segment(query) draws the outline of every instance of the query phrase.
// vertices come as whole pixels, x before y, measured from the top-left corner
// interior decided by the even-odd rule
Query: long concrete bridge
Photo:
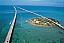
[[[11,43],[13,33],[16,20],[17,14],[17,12],[16,7],[28,12],[41,17],[45,19],[47,19],[51,21],[55,24],[59,26],[58,27],[62,28],[63,29],[64,29],[63,25],[62,27],[61,24],[58,24],[50,19],[49,19],[38,14],[32,12],[19,7],[16,6],[14,7],[15,11],[15,15],[12,23],[8,33],[4,43]]]
[[[14,6],[15,11],[15,15],[12,23],[8,33],[4,43],[11,43],[11,40],[14,29],[15,24],[16,20],[17,11],[15,7]]]
[[[62,27],[61,24],[59,24],[53,21],[52,20],[42,16],[38,14],[32,12],[19,7],[15,6],[16,7],[28,12],[41,17],[45,19],[47,19],[51,21],[53,22],[51,23],[53,23],[59,27],[59,28],[64,29],[63,25]]]

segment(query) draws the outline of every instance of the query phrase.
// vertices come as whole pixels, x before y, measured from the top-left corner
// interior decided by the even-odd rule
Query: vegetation
[[[56,22],[58,22],[59,25],[60,23],[58,19],[57,21],[53,18],[46,17],[47,19],[45,19],[41,17],[37,17],[37,18],[34,17],[31,19],[27,21],[33,24],[45,26],[58,26],[53,23],[52,22],[52,21]],[[50,19],[53,21],[47,20],[49,19]]]
[[[56,21],[60,24],[59,20]]]
[[[39,23],[36,23],[34,24],[39,25]]]
[[[49,19],[50,19],[55,22],[56,22],[54,18],[53,18],[45,17]]]
[[[52,23],[52,26],[54,26],[56,25]]]
[[[48,23],[47,24],[48,26],[52,26]]]
[[[29,19],[28,21],[30,21]]]
[[[56,26],[58,25],[56,24],[55,24]]]
[[[34,16],[32,19],[36,19]]]
[[[33,19],[32,19],[30,20],[35,20]]]
[[[44,25],[43,23],[42,25]]]

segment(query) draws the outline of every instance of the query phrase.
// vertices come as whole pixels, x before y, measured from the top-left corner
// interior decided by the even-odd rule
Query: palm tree
[[[56,21],[60,24],[59,20]]]

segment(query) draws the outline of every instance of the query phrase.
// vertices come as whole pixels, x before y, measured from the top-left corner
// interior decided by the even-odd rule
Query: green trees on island
[[[52,21],[57,22],[58,22],[59,25],[60,23],[58,19],[57,21],[53,18],[45,17],[47,18],[52,20],[53,21],[48,20],[48,22],[52,23]]]
[[[33,19],[36,19],[36,17],[33,17]]]
[[[56,23],[60,24],[59,20],[57,20],[57,21],[53,18],[46,17],[47,19],[45,19],[41,17],[36,17],[38,18],[34,17],[31,19],[27,21],[34,23],[33,24],[39,25],[50,26],[58,26],[56,25],[51,21],[58,22]],[[53,21],[47,20],[50,19]]]
[[[47,24],[48,26],[52,26],[48,23]]]
[[[60,24],[59,20],[56,21]]]
[[[34,23],[38,25],[40,24],[38,23]]]
[[[28,21],[30,21],[29,19]]]
[[[50,19],[55,22],[56,22],[54,18],[46,17],[46,18]]]

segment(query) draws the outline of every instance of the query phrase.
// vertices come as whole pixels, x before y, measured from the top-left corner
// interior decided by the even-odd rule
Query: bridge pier
[[[15,15],[12,23],[8,33],[4,43],[11,43],[13,33],[16,20],[17,11],[15,7],[14,6],[15,11]]]
[[[24,9],[16,6],[16,7],[28,12],[38,16],[44,18],[44,19],[48,19],[49,20],[53,22],[51,23],[55,23],[53,24],[58,25],[58,27],[64,29],[64,27],[59,24],[57,24],[53,21],[49,19],[38,14],[32,12]]]

